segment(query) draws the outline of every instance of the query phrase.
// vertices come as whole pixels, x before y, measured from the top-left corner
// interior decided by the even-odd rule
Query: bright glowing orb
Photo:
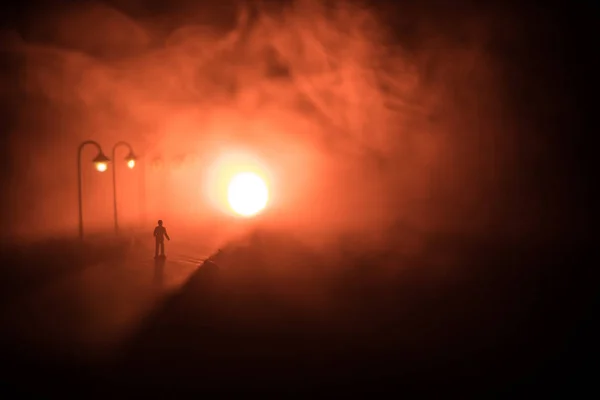
[[[228,202],[233,211],[240,215],[248,217],[256,214],[264,209],[267,204],[269,196],[268,189],[265,181],[255,174],[250,172],[238,173],[233,177],[228,186]]]
[[[133,159],[131,159],[127,161],[127,164],[130,169],[133,169],[135,166],[135,160]]]

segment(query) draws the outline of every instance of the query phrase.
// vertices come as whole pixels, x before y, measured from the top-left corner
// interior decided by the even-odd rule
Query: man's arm
[[[153,234],[154,237],[158,236],[157,235],[157,228],[155,228]]]
[[[170,241],[170,238],[165,228],[164,233],[166,238]]]

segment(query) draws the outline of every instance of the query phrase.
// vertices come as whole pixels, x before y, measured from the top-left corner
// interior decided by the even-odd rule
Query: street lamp
[[[83,148],[87,145],[91,145],[95,146],[98,152],[97,156],[93,160],[97,171],[102,172],[106,171],[108,167],[108,163],[111,161],[104,155],[100,145],[96,142],[91,140],[88,140],[81,143],[78,148],[78,157],[77,161],[78,175],[78,192],[79,214],[79,235],[80,239],[83,239],[83,218],[82,195],[82,182],[81,159],[81,155]]]
[[[93,161],[98,172],[104,172],[107,170],[108,166],[108,162],[110,161],[104,154],[100,153],[98,155]]]
[[[113,146],[112,151],[112,155],[113,161],[115,158],[115,153],[118,146],[124,146],[128,148],[129,152],[125,159],[127,166],[131,169],[135,167],[136,161],[136,157],[130,144],[123,141],[119,141]],[[113,196],[114,218],[114,223],[115,233],[118,233],[119,228],[118,225],[117,199],[116,190],[116,167],[112,169],[113,175]]]

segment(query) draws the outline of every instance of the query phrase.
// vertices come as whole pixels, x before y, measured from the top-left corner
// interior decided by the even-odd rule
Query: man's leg
[[[155,257],[158,257],[159,253],[159,242],[157,239],[155,242]]]
[[[164,256],[164,241],[163,239],[160,243],[161,256]]]

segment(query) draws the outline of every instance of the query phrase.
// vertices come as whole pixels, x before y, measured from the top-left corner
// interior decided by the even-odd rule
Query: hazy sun
[[[267,186],[264,180],[254,173],[248,172],[236,174],[229,183],[228,188],[228,202],[233,211],[243,216],[252,216],[264,209],[267,204],[269,195]]]

